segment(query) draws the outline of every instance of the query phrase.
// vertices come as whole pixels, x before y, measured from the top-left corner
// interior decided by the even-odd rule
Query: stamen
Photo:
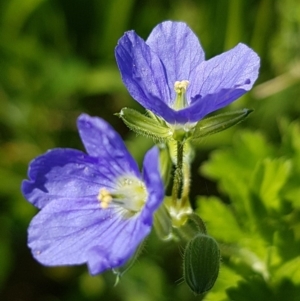
[[[106,209],[112,204],[119,207],[123,208],[128,213],[133,214],[140,211],[144,205],[147,199],[148,194],[145,186],[143,182],[136,178],[131,176],[126,177],[121,177],[117,180],[115,189],[111,192],[105,188],[101,188],[97,196],[97,199],[100,203],[101,209]]]
[[[113,200],[112,196],[109,191],[105,188],[101,188],[97,197],[98,200],[101,204],[101,208],[105,209],[108,208],[109,204]]]
[[[187,80],[184,80],[180,81],[176,81],[174,84],[174,89],[177,95],[173,105],[173,107],[175,110],[179,110],[183,109],[187,106],[186,93],[187,88],[189,84],[189,81]]]
[[[175,92],[179,94],[181,93],[185,93],[189,84],[189,81],[187,80],[183,80],[181,81],[176,81],[174,84],[174,88]]]
[[[142,182],[138,179],[134,177],[128,176],[130,177],[123,177],[119,178],[118,185],[117,193],[123,196],[122,200],[123,202],[122,207],[130,211],[134,212],[138,212],[141,210],[145,203],[147,199],[147,191],[145,186],[143,182]]]

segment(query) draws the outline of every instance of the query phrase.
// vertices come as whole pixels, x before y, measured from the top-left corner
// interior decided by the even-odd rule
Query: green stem
[[[172,223],[173,227],[178,228],[185,224],[189,216],[193,211],[190,205],[189,200],[190,173],[189,151],[188,146],[189,145],[182,141],[177,141],[176,148],[177,146],[176,157],[176,167],[173,180],[172,194],[170,198],[171,204],[169,204],[169,208],[172,219]],[[186,160],[182,160],[185,153],[187,155]]]
[[[183,169],[182,171],[183,165],[183,155],[184,143],[177,141],[177,161],[176,168],[174,174],[174,178],[172,192],[172,199],[174,203],[174,205],[177,204],[177,200],[180,199],[181,199],[182,185],[183,181]]]
[[[183,167],[183,183],[181,199],[182,203],[182,207],[184,207],[189,201],[190,180],[190,165],[188,162],[184,162]]]

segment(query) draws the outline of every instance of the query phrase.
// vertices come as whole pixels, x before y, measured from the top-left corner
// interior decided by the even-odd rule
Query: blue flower
[[[123,81],[132,97],[147,109],[166,120],[169,124],[183,124],[197,122],[208,114],[229,104],[251,89],[258,75],[260,59],[252,49],[241,43],[232,49],[205,62],[204,52],[196,36],[185,23],[166,21],[155,27],[146,41],[142,39],[133,31],[127,31],[119,41],[115,51],[116,59]]]
[[[28,175],[29,179],[22,182],[22,191],[26,199],[41,210],[31,221],[28,231],[28,244],[32,251],[33,256],[41,263],[48,266],[87,264],[91,274],[101,273],[105,270],[120,267],[133,255],[137,247],[150,232],[153,221],[153,214],[162,202],[164,194],[158,163],[158,148],[152,148],[145,156],[143,168],[143,175],[140,174],[137,164],[128,152],[121,138],[106,122],[101,119],[83,114],[78,119],[78,129],[87,153],[72,149],[53,149],[38,157],[30,163]]]

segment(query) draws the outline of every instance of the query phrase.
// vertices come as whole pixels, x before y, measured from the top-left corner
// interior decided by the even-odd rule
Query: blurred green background
[[[300,300],[300,63],[300,2],[296,0],[120,0],[103,1],[99,0],[0,0],[0,301],[48,301],[107,300],[111,301],[190,300],[225,301]],[[33,260],[26,244],[28,224],[36,211],[20,194],[20,183],[26,176],[29,161],[48,149],[56,147],[70,147],[83,149],[75,126],[77,117],[82,111],[108,120],[124,138],[130,150],[139,162],[153,142],[130,132],[114,114],[125,106],[140,108],[130,97],[122,83],[114,58],[114,47],[124,31],[133,29],[145,39],[156,24],[165,20],[179,20],[187,22],[200,39],[208,59],[242,42],[253,48],[262,59],[260,76],[253,90],[225,110],[246,107],[256,109],[247,121],[229,130],[204,139],[198,150],[193,167],[192,191],[193,205],[207,223],[208,231],[219,241],[223,256],[219,279],[211,292],[204,296],[195,297],[182,281],[182,246],[160,242],[153,233],[147,241],[145,250],[134,266],[121,280],[117,287],[113,287],[115,278],[110,272],[94,277],[89,276],[86,267],[45,268]]]

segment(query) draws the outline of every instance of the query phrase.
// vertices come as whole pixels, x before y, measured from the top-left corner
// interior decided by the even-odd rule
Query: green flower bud
[[[184,279],[194,293],[199,294],[204,293],[212,288],[218,276],[220,264],[220,251],[217,243],[214,238],[204,234],[197,234],[193,239],[189,241],[186,247],[184,254],[184,261],[183,265],[184,271]]]
[[[167,123],[158,117],[154,118],[151,114],[149,117],[138,112],[138,111],[128,108],[123,108],[119,113],[115,114],[120,117],[129,128],[133,131],[137,133],[145,136],[150,137],[158,141],[167,141],[172,138],[173,132],[168,126]]]
[[[236,111],[229,112],[217,115],[200,120],[195,127],[194,132],[191,138],[193,142],[197,142],[197,140],[201,138],[227,129],[239,123],[245,119],[254,110],[248,109],[244,109]]]

